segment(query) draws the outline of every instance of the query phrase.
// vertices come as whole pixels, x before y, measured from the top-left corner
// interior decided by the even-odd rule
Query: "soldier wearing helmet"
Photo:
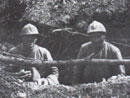
[[[99,59],[117,59],[121,60],[122,58],[122,56],[120,50],[115,46],[110,43],[105,41],[106,33],[107,33],[105,28],[103,24],[97,21],[94,21],[89,25],[87,33],[90,39],[90,42],[84,43],[81,47],[77,58],[80,59],[84,58],[87,59],[94,59],[92,58]],[[102,77],[103,78],[107,79],[113,75],[120,74],[125,74],[125,69],[123,65],[116,66],[110,65],[94,65],[90,64],[92,65],[75,66],[73,71],[74,75],[73,84],[82,83],[98,82],[102,81]]]
[[[49,51],[45,48],[41,47],[37,45],[36,46],[37,37],[39,33],[37,28],[33,25],[29,23],[30,24],[25,25],[22,30],[21,34],[22,40],[23,38],[23,43],[9,50],[9,52],[13,54],[16,54],[32,59],[30,58],[42,60],[52,61],[53,59]],[[59,84],[58,79],[58,74],[59,76],[58,69],[57,67],[50,67],[38,68],[40,69],[33,67],[29,67],[23,68],[23,67],[21,68],[16,68],[15,71],[20,73],[21,74],[19,78],[23,80],[24,81],[33,81],[39,84],[39,85],[43,84],[44,85],[54,85]]]

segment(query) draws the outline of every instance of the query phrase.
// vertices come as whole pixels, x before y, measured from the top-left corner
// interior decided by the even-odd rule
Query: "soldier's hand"
[[[45,78],[39,78],[41,79],[36,79],[35,82],[39,85],[44,85],[45,81]]]
[[[117,77],[124,77],[126,75],[122,73],[117,75],[119,76]]]
[[[19,72],[20,78],[24,78],[22,79],[27,78],[31,78],[32,75],[31,71],[26,71],[23,69]]]
[[[87,60],[91,60],[93,55],[95,54],[93,53],[91,53],[91,54],[83,59]]]

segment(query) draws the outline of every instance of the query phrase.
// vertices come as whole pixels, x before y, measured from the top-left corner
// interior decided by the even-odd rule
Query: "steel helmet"
[[[29,23],[28,24],[24,26],[22,30],[22,34],[20,35],[38,35],[39,33],[37,27]]]
[[[89,25],[87,33],[90,34],[91,33],[98,32],[102,32],[106,34],[106,30],[103,24],[97,21],[94,21]]]

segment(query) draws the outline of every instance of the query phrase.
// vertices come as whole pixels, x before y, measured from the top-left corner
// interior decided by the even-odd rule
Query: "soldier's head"
[[[36,44],[38,34],[39,34],[37,27],[29,23],[30,24],[28,24],[23,27],[21,34],[22,32],[21,36],[23,40],[23,44],[26,46],[30,47],[34,46],[35,42]]]
[[[94,44],[98,45],[103,44],[104,41],[106,36],[106,30],[103,24],[97,21],[94,21],[89,25],[87,33],[89,37],[91,42]]]

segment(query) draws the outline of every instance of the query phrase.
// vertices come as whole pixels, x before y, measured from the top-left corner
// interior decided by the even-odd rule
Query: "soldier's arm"
[[[17,66],[14,65],[16,64],[9,64],[10,66],[6,68],[8,71],[14,72],[18,72],[19,71],[19,67]],[[7,52],[12,55],[16,55],[17,53],[17,49],[18,48],[14,47],[12,48]],[[13,66],[12,67],[12,65],[13,65]]]
[[[121,53],[119,49],[116,49],[115,54],[116,59],[122,60],[123,59]],[[126,74],[125,70],[125,66],[123,65],[119,65],[118,69],[119,67],[119,74],[121,74],[125,75]]]
[[[73,77],[72,84],[79,84],[81,82],[83,75],[82,77],[84,66],[82,65],[75,65],[73,68]],[[78,54],[77,59],[85,58],[84,57],[84,50],[82,46],[81,47]]]
[[[51,67],[51,74],[47,76],[47,77],[44,82],[47,82],[44,84],[53,85],[59,84],[58,78],[59,74],[58,69],[57,67]],[[52,61],[53,59],[49,51],[46,52],[46,57],[47,61]]]

